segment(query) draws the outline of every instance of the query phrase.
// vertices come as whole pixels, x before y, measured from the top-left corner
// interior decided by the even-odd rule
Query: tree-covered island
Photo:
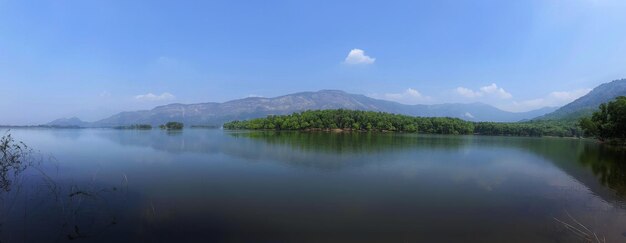
[[[134,125],[124,126],[120,126],[114,127],[114,129],[131,130],[151,130],[152,128],[153,127],[149,124],[132,124]]]
[[[184,128],[184,124],[180,122],[166,122],[168,123],[159,126],[160,129],[165,130],[181,130]]]
[[[572,137],[582,136],[582,131],[575,123],[569,122],[547,121],[536,121],[509,123],[487,122],[471,122],[456,118],[440,117],[417,117],[380,112],[337,109],[338,110],[313,110],[296,113],[289,115],[272,116],[249,120],[228,122],[223,125],[224,129],[235,130],[239,129],[260,130],[303,130],[307,131],[326,130],[371,131],[379,131],[384,132],[388,131],[433,134],[469,134],[523,136],[549,136]]]

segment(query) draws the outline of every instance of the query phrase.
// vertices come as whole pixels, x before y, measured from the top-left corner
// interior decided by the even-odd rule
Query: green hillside
[[[582,117],[589,116],[595,111],[597,110],[600,104],[609,102],[619,96],[626,96],[626,79],[621,79],[606,83],[605,83],[595,88],[586,95],[581,97],[574,101],[560,108],[553,112],[537,118],[534,120],[562,120],[575,121]]]

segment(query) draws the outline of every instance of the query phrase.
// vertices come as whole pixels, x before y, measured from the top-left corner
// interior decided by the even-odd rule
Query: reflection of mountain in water
[[[125,131],[119,132],[108,132],[100,134],[108,139],[120,144],[144,146],[173,153],[191,152],[198,153],[222,153],[235,157],[253,160],[266,160],[280,162],[290,166],[328,170],[338,170],[343,168],[382,163],[391,158],[405,158],[412,155],[407,153],[418,151],[443,154],[471,147],[494,149],[514,149],[528,151],[545,159],[583,184],[596,194],[608,201],[621,201],[626,193],[626,165],[621,161],[626,157],[624,151],[609,148],[586,140],[551,138],[494,137],[478,136],[438,136],[406,134],[296,132],[224,132],[220,130],[185,131],[178,133]]]

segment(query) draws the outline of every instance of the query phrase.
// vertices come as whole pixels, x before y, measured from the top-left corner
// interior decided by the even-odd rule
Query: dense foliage
[[[257,130],[261,129],[272,130],[330,130],[334,129],[368,131],[388,131],[409,132],[431,134],[473,134],[496,135],[535,136],[578,136],[581,132],[572,124],[544,121],[540,122],[508,123],[481,122],[476,123],[455,118],[439,117],[414,117],[380,112],[347,110],[320,110],[308,111],[281,116],[273,116],[243,121],[234,121],[223,124],[225,129],[248,129]]]
[[[570,137],[578,137],[582,136],[583,132],[574,122],[566,121],[529,121],[527,122],[501,123],[495,122],[479,122],[474,125],[475,128],[474,133],[484,135],[496,135],[500,136],[504,135],[509,136],[547,136]]]
[[[184,124],[179,122],[167,122],[166,124],[158,126],[162,129],[169,130],[182,130],[184,126]]]
[[[265,118],[254,119],[245,121],[235,121],[224,124],[224,129],[265,129],[288,130],[307,130],[330,129],[358,130],[369,131],[391,131],[414,132],[445,134],[471,134],[473,131],[473,123],[455,118],[430,118],[414,117],[380,112],[347,110],[340,109],[338,110],[322,110],[308,111],[281,116],[269,116]]]
[[[602,141],[606,141],[618,143],[626,143],[626,96],[621,96],[607,103],[604,103],[599,106],[599,110],[593,113],[592,117],[585,117],[580,119],[579,123],[585,132],[587,136],[592,136],[597,138]]]

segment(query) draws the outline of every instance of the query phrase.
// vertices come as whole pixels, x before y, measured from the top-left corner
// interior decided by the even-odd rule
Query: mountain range
[[[622,79],[618,80],[615,80],[611,82],[602,84],[595,88],[587,94],[562,107],[551,113],[535,118],[538,120],[576,120],[581,117],[590,115],[597,109],[600,104],[605,103],[614,99],[619,96],[626,96],[626,79]]]
[[[315,92],[301,92],[272,98],[254,97],[234,100],[221,103],[213,102],[193,104],[172,104],[160,106],[147,110],[122,112],[101,120],[93,122],[85,122],[77,118],[66,118],[56,120],[44,125],[50,126],[107,127],[124,126],[135,124],[144,124],[159,125],[171,121],[178,121],[188,125],[220,125],[228,121],[264,117],[268,115],[280,115],[307,110],[330,109],[345,109],[377,111],[415,116],[436,117],[454,117],[472,121],[482,121],[511,122],[531,119],[555,111],[556,107],[548,107],[526,112],[508,112],[483,103],[460,104],[460,103],[428,105],[408,105],[390,101],[375,99],[364,95],[352,94],[337,90],[322,90]]]
[[[619,96],[626,96],[626,79],[621,79],[600,85],[587,94],[560,108],[548,107],[526,112],[508,112],[483,103],[474,103],[464,104],[458,103],[427,105],[408,105],[390,101],[377,99],[362,95],[349,93],[337,90],[322,90],[315,92],[302,92],[270,98],[254,97],[233,100],[221,103],[215,102],[192,104],[172,104],[156,107],[150,110],[130,111],[119,113],[107,118],[93,122],[85,122],[75,117],[58,119],[44,125],[62,127],[107,127],[124,126],[136,124],[150,124],[154,126],[163,124],[169,121],[178,121],[190,125],[220,125],[228,121],[264,117],[268,115],[281,115],[308,110],[331,109],[345,109],[377,111],[415,116],[432,117],[453,117],[471,121],[511,122],[529,120],[574,120],[592,113],[601,103],[605,103]]]

